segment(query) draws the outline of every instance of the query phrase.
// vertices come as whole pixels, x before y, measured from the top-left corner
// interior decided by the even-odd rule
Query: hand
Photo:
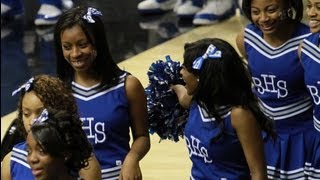
[[[180,88],[184,87],[184,86],[180,84],[178,84],[172,85],[174,84],[170,85],[170,89],[174,92],[177,93],[179,92],[179,87]],[[178,92],[177,92],[177,91],[178,91]]]
[[[192,96],[190,95],[188,95],[187,90],[184,85],[178,84],[174,85],[171,85],[170,88],[173,92],[175,92],[178,98],[180,104],[183,108],[188,109],[189,109],[192,99]]]
[[[131,157],[126,157],[126,158],[123,165],[122,166],[120,174],[119,180],[142,180],[142,175],[140,167],[138,161],[130,158]]]

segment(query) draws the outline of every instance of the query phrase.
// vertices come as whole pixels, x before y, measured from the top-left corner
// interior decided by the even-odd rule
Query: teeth
[[[309,22],[309,26],[318,26],[319,24],[319,22],[314,20],[312,20]]]
[[[80,61],[74,61],[73,60],[74,64],[78,65],[82,62]]]

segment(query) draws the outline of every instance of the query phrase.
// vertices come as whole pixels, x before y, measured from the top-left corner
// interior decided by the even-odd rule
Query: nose
[[[28,154],[27,158],[27,162],[30,164],[35,164],[39,162],[38,155],[37,157],[36,153],[32,152]]]
[[[70,55],[73,59],[74,58],[78,57],[81,53],[80,49],[77,47],[73,47]]]
[[[267,13],[263,12],[261,12],[260,16],[260,20],[263,21],[268,21],[269,19],[269,17]]]
[[[307,15],[310,17],[316,16],[316,12],[314,6],[311,6],[311,7],[307,9]]]

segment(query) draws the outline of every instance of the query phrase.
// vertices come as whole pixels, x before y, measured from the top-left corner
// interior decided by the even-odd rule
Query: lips
[[[309,25],[311,28],[315,28],[319,26],[320,26],[320,22],[316,20],[311,20],[309,21]]]
[[[83,60],[73,60],[69,62],[75,67],[80,67],[84,65],[85,63],[85,61]]]
[[[43,170],[39,168],[37,169],[32,169],[32,173],[35,177],[41,175],[43,171]]]
[[[261,25],[260,23],[260,27],[262,31],[269,31],[273,29],[273,25],[271,24],[263,24]]]

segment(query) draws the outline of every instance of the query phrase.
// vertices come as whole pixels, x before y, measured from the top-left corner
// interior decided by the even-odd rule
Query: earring
[[[199,82],[199,78],[197,78],[197,82]]]
[[[281,20],[292,19],[293,17],[293,12],[292,8],[288,8],[290,9],[284,10],[281,12],[280,11],[280,15],[279,15]]]
[[[94,50],[93,49],[92,54],[93,59],[95,59],[97,56],[97,52],[98,51]]]
[[[292,8],[289,8],[287,11],[287,15],[291,20],[293,17],[293,12]]]

